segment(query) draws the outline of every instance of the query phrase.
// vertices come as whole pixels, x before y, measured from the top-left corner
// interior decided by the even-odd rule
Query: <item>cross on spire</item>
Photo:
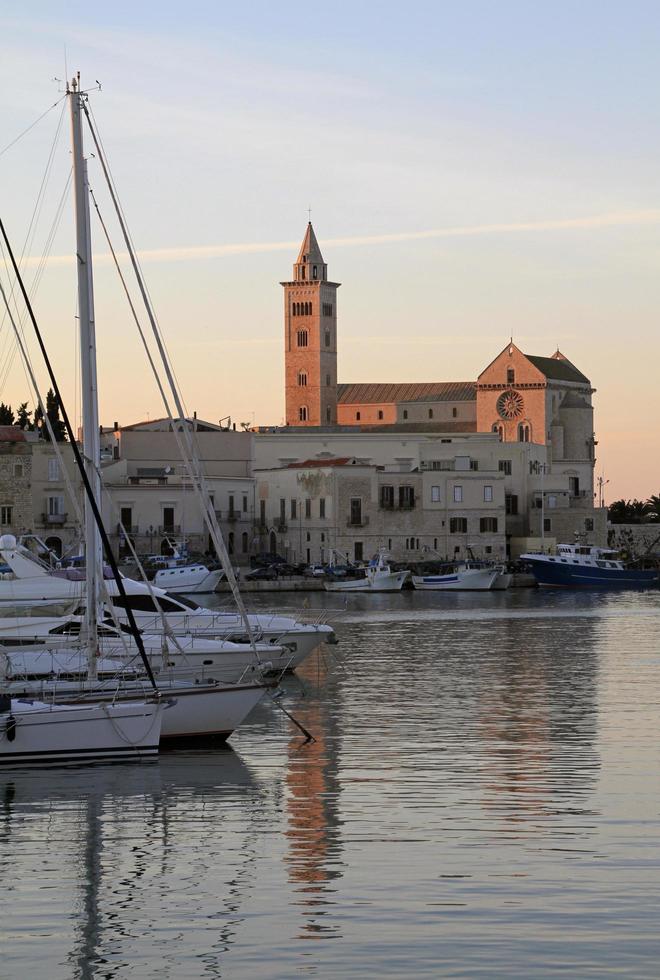
[[[312,210],[310,205],[307,209],[309,223],[311,224],[311,216]]]

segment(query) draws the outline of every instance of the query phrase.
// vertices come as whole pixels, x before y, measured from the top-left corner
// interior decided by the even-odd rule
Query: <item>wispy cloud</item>
[[[616,227],[649,226],[660,224],[660,208],[645,210],[623,211],[571,218],[521,222],[497,223],[367,235],[347,236],[323,239],[324,247],[350,247],[392,244],[406,242],[457,237],[471,237],[507,234],[603,229]],[[236,255],[298,250],[299,241],[281,241],[213,244],[200,246],[179,246],[138,251],[141,262],[160,263],[205,260]],[[72,262],[72,256],[60,255],[51,257],[50,264],[60,264]],[[104,263],[112,261],[109,253],[99,253],[94,256],[94,261]],[[39,257],[29,257],[25,264],[32,265],[41,261]],[[121,251],[117,256],[123,261],[129,256]]]

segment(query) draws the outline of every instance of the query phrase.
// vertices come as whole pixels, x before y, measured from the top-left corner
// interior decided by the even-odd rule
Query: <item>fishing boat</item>
[[[436,571],[412,576],[413,585],[415,589],[429,591],[487,591],[492,589],[502,571],[500,567],[477,561],[456,561],[458,562],[441,563]]]
[[[332,592],[389,592],[400,591],[410,576],[410,570],[396,571],[391,568],[386,552],[380,551],[365,568],[356,570],[355,577],[329,580],[324,583],[325,590]]]
[[[566,588],[646,589],[660,586],[660,569],[657,562],[652,559],[625,560],[614,550],[577,543],[573,544],[558,544],[555,555],[527,553],[520,556],[520,560],[529,565],[539,585]]]

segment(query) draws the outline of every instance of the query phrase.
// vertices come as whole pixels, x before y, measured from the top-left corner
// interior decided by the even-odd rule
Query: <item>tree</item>
[[[10,406],[5,404],[4,402],[0,402],[0,425],[9,426],[14,425],[14,413]]]
[[[608,510],[608,518],[611,523],[616,524],[621,524],[642,523],[644,519],[649,512],[648,502],[641,501],[637,499],[631,500],[622,499],[612,503]]]
[[[24,402],[19,405],[16,415],[16,423],[22,430],[29,430],[31,426],[31,422],[30,419],[31,413],[28,409],[28,403]]]
[[[646,502],[647,513],[651,520],[658,522],[660,522],[660,494],[656,495],[651,495]]]
[[[47,393],[46,402],[46,413],[51,425],[56,442],[62,442],[66,440],[66,429],[64,423],[60,418],[59,407],[56,396],[53,390],[49,389]]]

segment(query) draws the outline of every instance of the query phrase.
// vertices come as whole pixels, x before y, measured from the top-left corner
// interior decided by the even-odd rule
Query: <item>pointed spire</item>
[[[327,279],[327,268],[317,241],[311,221],[309,221],[294,268],[294,280],[299,281],[315,281]]]

